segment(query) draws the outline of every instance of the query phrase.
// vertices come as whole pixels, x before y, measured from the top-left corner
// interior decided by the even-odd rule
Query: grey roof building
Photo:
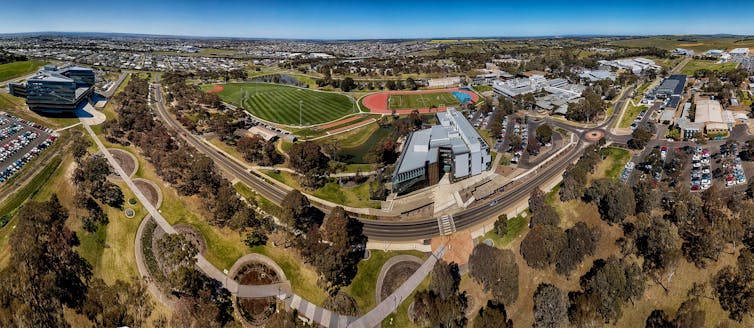
[[[393,192],[404,193],[426,186],[436,184],[443,173],[450,173],[451,182],[479,174],[484,171],[490,169],[491,161],[489,146],[462,114],[453,108],[449,108],[446,112],[437,113],[439,125],[435,125],[430,128],[412,132],[408,137],[393,174],[392,180]]]
[[[668,98],[672,96],[680,96],[683,92],[685,86],[686,80],[686,75],[672,75],[667,78],[655,89],[655,93],[658,97],[663,98]]]
[[[11,89],[15,96],[25,96],[27,104],[31,110],[46,112],[59,113],[69,111],[75,111],[79,105],[89,98],[92,94],[95,81],[94,71],[92,69],[76,66],[71,66],[60,69],[53,65],[46,65],[36,75],[28,79],[25,85],[21,84],[14,84]]]

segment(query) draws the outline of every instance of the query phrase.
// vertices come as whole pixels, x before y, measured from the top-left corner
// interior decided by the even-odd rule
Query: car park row
[[[0,147],[0,183],[7,181],[12,175],[18,171],[41,152],[50,146],[57,138],[50,129],[36,123],[24,120],[5,113],[0,113],[0,140],[5,141]],[[41,142],[37,140],[44,138]]]
[[[692,191],[697,191],[709,189],[712,185],[712,181],[710,169],[710,154],[708,150],[697,146],[692,156],[691,181],[690,187]]]

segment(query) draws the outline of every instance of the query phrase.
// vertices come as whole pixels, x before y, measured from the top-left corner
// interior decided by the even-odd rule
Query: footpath
[[[344,316],[317,306],[309,302],[292,292],[289,285],[279,283],[267,285],[242,285],[222,272],[212,264],[201,254],[196,255],[198,268],[209,277],[217,281],[234,295],[241,297],[275,297],[284,302],[287,306],[296,310],[311,321],[326,327],[377,327],[391,313],[396,311],[401,302],[407,298],[429,274],[437,261],[446,252],[443,244],[435,251],[409,279],[390,296],[365,315],[359,318]],[[179,233],[161,214],[142,192],[137,187],[134,182],[126,173],[88,124],[82,120],[84,127],[96,144],[111,166],[147,211],[149,215],[165,233],[175,234]],[[142,262],[138,271],[147,270]],[[149,290],[154,293],[162,293],[153,287]],[[162,296],[154,295],[162,302],[166,301]],[[137,234],[137,241],[140,245],[140,234]],[[140,249],[136,249],[136,253],[140,254]]]

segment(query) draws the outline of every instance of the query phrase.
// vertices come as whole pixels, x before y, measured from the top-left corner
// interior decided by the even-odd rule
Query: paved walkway
[[[417,263],[421,265],[423,262],[420,258],[412,255],[397,255],[390,258],[384,263],[380,270],[377,281],[375,291],[376,291],[375,296],[376,302],[379,303],[382,301],[381,294],[382,288],[386,274],[395,264],[402,262],[412,262]]]
[[[444,244],[392,295],[364,316],[357,319],[347,316],[342,316],[308,302],[290,291],[289,285],[285,283],[266,285],[242,285],[227,276],[208,261],[201,254],[197,255],[197,267],[209,277],[218,281],[233,294],[242,297],[262,297],[275,296],[314,322],[326,327],[377,327],[387,315],[396,310],[400,303],[409,296],[431,271],[438,258],[441,258],[444,253]],[[131,179],[96,135],[88,124],[83,125],[111,166],[123,179],[123,181],[134,194],[157,224],[167,233],[174,234],[178,233],[173,226],[169,224],[157,209],[137,187]],[[140,273],[147,268],[139,267]],[[140,241],[136,240],[139,246]]]
[[[348,325],[348,327],[361,328],[365,328],[378,327],[384,319],[391,313],[397,310],[398,306],[408,297],[429,274],[432,270],[436,262],[441,259],[445,252],[445,245],[440,245],[436,251],[426,260],[418,270],[391,295],[384,300],[373,309],[366,314],[355,321]]]

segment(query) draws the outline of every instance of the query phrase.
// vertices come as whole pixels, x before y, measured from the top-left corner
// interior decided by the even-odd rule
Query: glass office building
[[[95,79],[93,70],[88,68],[73,66],[60,69],[52,65],[46,65],[38,74],[27,80],[25,92],[27,103],[30,109],[36,111],[60,113],[70,111],[74,111],[85,101],[87,101],[92,94]]]

